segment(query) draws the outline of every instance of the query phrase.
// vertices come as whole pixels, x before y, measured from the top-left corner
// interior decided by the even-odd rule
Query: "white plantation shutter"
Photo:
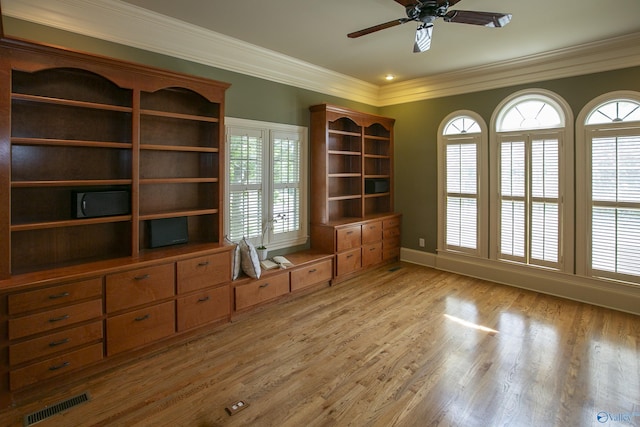
[[[226,192],[228,204],[226,211],[225,232],[231,241],[237,241],[247,236],[256,246],[264,243],[270,250],[307,243],[307,198],[306,193],[307,129],[303,127],[233,118],[226,118],[227,125],[226,129],[227,141],[226,158],[229,177],[227,181]]]
[[[551,138],[547,139],[534,139],[531,144],[531,259],[539,263],[554,263],[558,262],[559,227],[559,144],[557,139]]]
[[[500,251],[504,258],[525,262],[526,231],[525,200],[525,178],[526,174],[525,141],[503,141],[500,146],[501,171],[500,178],[500,203],[501,207],[500,240]]]
[[[591,142],[591,267],[595,274],[614,278],[625,279],[625,276],[640,276],[640,129],[627,128],[619,131],[593,131]]]
[[[260,237],[262,232],[263,188],[263,132],[243,129],[229,128],[228,133],[229,171],[229,226],[228,237],[233,241],[238,241],[244,237],[251,238]]]
[[[501,258],[524,263],[542,265],[553,267],[559,262],[560,217],[559,196],[559,140],[554,136],[543,137],[533,134],[525,134],[515,138],[503,137],[503,141],[500,145],[500,250]]]
[[[301,228],[300,220],[301,212],[301,155],[302,151],[301,142],[296,134],[288,134],[274,133],[272,140],[272,178],[273,196],[272,217],[274,221],[271,232],[273,239],[281,239],[292,233],[295,235]]]
[[[446,247],[462,250],[469,249],[477,249],[478,205],[478,138],[456,140],[449,140],[446,145],[446,190],[447,194],[446,207]]]

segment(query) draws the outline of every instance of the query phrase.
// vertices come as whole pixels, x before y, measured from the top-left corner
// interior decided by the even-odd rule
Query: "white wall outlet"
[[[425,247],[425,239],[423,238],[419,238],[419,247]]]

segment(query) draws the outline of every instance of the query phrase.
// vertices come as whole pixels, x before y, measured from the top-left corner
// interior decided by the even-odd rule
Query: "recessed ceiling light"
[[[392,74],[388,74],[385,76],[385,80],[390,81],[391,81],[395,79],[395,76]]]

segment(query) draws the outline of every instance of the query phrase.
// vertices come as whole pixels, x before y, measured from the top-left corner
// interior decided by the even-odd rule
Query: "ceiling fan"
[[[413,52],[424,52],[430,48],[434,22],[437,18],[441,18],[446,22],[453,22],[485,26],[498,28],[506,25],[510,22],[512,15],[507,13],[499,13],[458,10],[448,11],[449,7],[454,5],[461,0],[393,0],[405,7],[407,17],[397,19],[348,34],[348,38],[355,38],[412,21],[419,22],[416,34]]]

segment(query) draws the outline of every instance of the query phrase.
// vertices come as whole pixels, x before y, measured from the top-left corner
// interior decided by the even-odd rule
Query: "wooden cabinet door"
[[[174,264],[166,264],[162,265],[149,267],[108,275],[106,277],[106,305],[107,313],[109,313],[129,308],[163,299],[173,296],[175,291]]]
[[[240,310],[278,297],[289,293],[289,272],[284,272],[267,278],[253,281],[245,285],[236,286],[235,291],[235,309]]]
[[[378,264],[382,261],[382,242],[378,242],[363,246],[362,251],[362,267],[364,268]]]
[[[370,221],[362,225],[362,245],[381,241],[383,236],[382,221]]]
[[[185,293],[191,291],[208,287],[226,282],[231,281],[231,269],[229,252],[224,252],[177,262],[177,285],[178,293]]]
[[[180,332],[221,319],[228,317],[231,312],[230,285],[224,285],[216,288],[203,290],[190,296],[182,297],[177,300],[177,329]]]
[[[359,247],[355,249],[337,254],[336,259],[336,275],[339,276],[357,271],[361,268],[361,248]]]
[[[301,289],[320,283],[330,281],[332,278],[332,271],[333,265],[331,260],[327,260],[313,264],[307,267],[301,268],[291,271],[291,292]]]
[[[361,243],[361,225],[355,225],[353,226],[344,227],[336,229],[336,251],[339,252],[355,248],[360,247]]]

